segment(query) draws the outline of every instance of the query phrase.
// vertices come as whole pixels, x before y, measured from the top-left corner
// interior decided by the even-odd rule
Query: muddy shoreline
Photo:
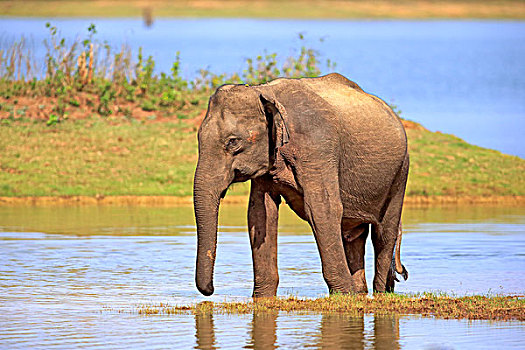
[[[184,206],[193,204],[193,198],[189,196],[134,196],[130,195],[126,196],[38,196],[16,197],[0,197],[0,206],[83,206],[87,205],[120,206]],[[525,206],[525,196],[419,196],[410,196],[405,198],[405,206],[429,206],[452,205],[510,205]],[[248,204],[248,196],[227,196],[222,200],[222,204],[231,205]]]

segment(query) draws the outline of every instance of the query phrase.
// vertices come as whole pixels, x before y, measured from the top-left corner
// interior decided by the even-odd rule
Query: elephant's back
[[[318,95],[329,104],[338,109],[346,109],[350,106],[365,106],[370,103],[370,99],[364,91],[354,82],[336,73],[317,78],[309,78],[301,79],[304,84],[313,92]]]
[[[290,109],[289,114],[294,114],[295,126],[300,129],[303,125],[306,131],[312,130],[311,126],[323,127],[329,135],[339,135],[341,143],[351,145],[354,151],[359,152],[361,147],[365,153],[369,149],[371,143],[381,143],[383,147],[405,148],[404,152],[399,152],[399,157],[403,157],[406,150],[406,136],[404,128],[399,118],[385,102],[376,96],[365,92],[354,82],[337,73],[334,73],[316,78],[303,78],[299,79],[281,78],[262,85],[263,89],[270,88],[284,105]]]
[[[406,138],[405,132],[402,124],[399,118],[385,102],[379,98],[371,94],[365,92],[354,82],[337,73],[333,73],[319,78],[301,79],[306,86],[314,93],[320,97],[333,108],[338,120],[340,130],[347,131],[343,137],[349,136],[346,133],[355,134],[357,130],[361,133],[370,133],[378,135],[386,139],[403,143]]]
[[[388,105],[379,98],[371,94],[365,92],[360,88],[358,84],[337,73],[333,73],[322,77],[301,79],[305,85],[331,105],[336,108],[341,112],[341,116],[346,117],[350,117],[349,112],[359,112],[366,115],[369,118],[377,117],[390,119],[392,117],[397,120],[397,118]],[[354,118],[359,117],[354,115]]]

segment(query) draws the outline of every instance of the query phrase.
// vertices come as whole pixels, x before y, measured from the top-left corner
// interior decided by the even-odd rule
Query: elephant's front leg
[[[340,198],[337,177],[336,175],[328,178],[332,181],[326,181],[315,174],[310,174],[303,182],[305,209],[308,220],[313,231],[321,258],[323,276],[328,286],[330,293],[338,292],[341,293],[350,293],[355,291],[355,287],[347,262],[341,234],[341,224],[343,208]]]
[[[253,297],[271,297],[276,295],[279,279],[277,263],[277,245],[278,213],[280,201],[280,196],[271,192],[271,182],[259,178],[251,180],[251,188],[248,215],[248,223],[252,254],[254,274],[254,284]]]

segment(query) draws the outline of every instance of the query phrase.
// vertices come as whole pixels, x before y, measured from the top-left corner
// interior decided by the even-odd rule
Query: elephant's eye
[[[240,144],[240,139],[238,138],[233,137],[229,139],[228,140],[226,143],[226,149],[230,151],[236,151]]]

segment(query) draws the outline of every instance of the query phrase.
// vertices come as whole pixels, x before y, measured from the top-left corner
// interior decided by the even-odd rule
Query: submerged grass
[[[433,293],[411,294],[407,295],[386,293],[387,294],[376,294],[372,297],[365,295],[333,295],[328,297],[316,299],[304,299],[296,297],[256,299],[252,301],[242,302],[203,302],[195,305],[175,306],[163,303],[152,305],[141,305],[133,311],[142,315],[174,315],[192,312],[199,313],[249,314],[257,312],[270,312],[274,311],[295,312],[335,312],[355,315],[372,314],[411,314],[448,319],[513,320],[525,321],[525,296],[471,296],[455,297],[440,293]]]

